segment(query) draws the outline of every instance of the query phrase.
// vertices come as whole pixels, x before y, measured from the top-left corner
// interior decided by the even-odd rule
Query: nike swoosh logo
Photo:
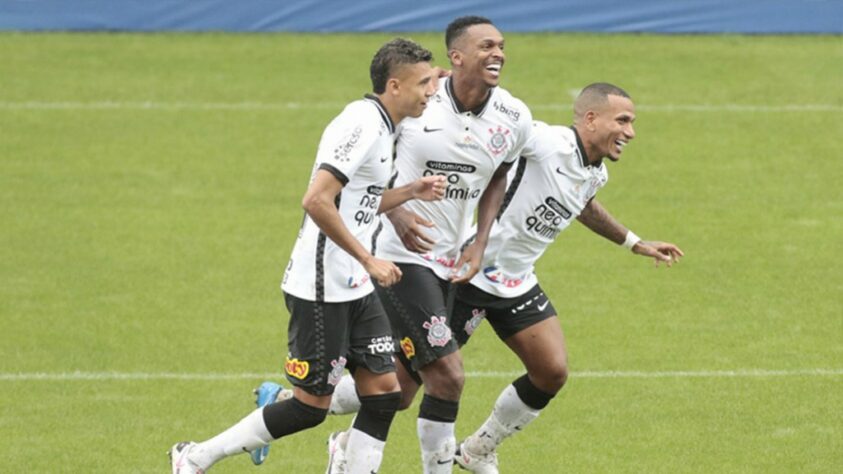
[[[557,167],[556,172],[560,174],[563,174],[564,176],[565,173],[562,169],[561,167]]]
[[[454,462],[451,460],[437,460],[437,464],[442,465],[448,464],[452,464]]]
[[[388,157],[384,157],[380,159],[380,162],[383,163],[387,161],[388,159]]]
[[[423,128],[424,132],[429,133],[444,130],[441,128],[429,128],[426,126]]]
[[[537,308],[538,308],[539,311],[543,311],[547,306],[549,302],[549,300],[546,300],[543,304],[539,304]]]

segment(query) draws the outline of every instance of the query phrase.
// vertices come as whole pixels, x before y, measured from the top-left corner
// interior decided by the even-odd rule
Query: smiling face
[[[606,83],[595,83],[585,87],[574,102],[574,121],[575,127],[583,143],[589,162],[595,163],[604,158],[608,158],[613,161],[618,161],[626,146],[635,136],[633,125],[636,117],[633,101],[626,92],[616,86]]]
[[[497,28],[490,24],[476,24],[470,26],[455,40],[449,53],[449,57],[455,71],[459,71],[467,77],[472,77],[478,82],[482,81],[487,87],[494,87],[498,85],[501,71],[505,61],[504,48],[504,38]]]
[[[590,141],[593,147],[597,157],[606,157],[613,161],[619,160],[624,148],[635,136],[633,125],[636,117],[633,103],[631,99],[616,95],[608,95],[606,105],[596,112],[592,122],[595,130]]]

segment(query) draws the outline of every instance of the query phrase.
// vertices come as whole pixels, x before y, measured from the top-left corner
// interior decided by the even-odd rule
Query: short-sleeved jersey
[[[384,227],[377,241],[378,256],[393,261],[423,265],[430,268],[441,278],[445,279],[458,259],[461,245],[469,237],[476,207],[495,170],[504,162],[512,163],[516,160],[530,133],[532,116],[525,104],[500,87],[493,88],[486,101],[474,110],[465,110],[455,97],[450,77],[441,84],[421,118],[402,120],[396,144],[396,186],[403,185],[425,176],[439,174],[447,177],[447,186],[444,199],[430,202],[415,200],[404,205],[436,226],[425,230],[435,242],[432,251],[422,255],[407,251],[386,217]]]
[[[523,295],[538,283],[533,269],[535,263],[554,240],[582,211],[587,204],[607,182],[608,174],[605,164],[601,162],[589,164],[584,148],[574,128],[548,125],[537,121],[534,125],[533,132],[518,164],[508,175],[508,188],[503,211],[492,229],[480,272],[471,280],[471,284],[488,293],[507,298]]]
[[[365,99],[350,103],[326,128],[320,141],[311,178],[311,183],[319,169],[323,169],[332,173],[344,186],[336,201],[337,207],[344,224],[363,246],[371,249],[373,241],[372,236],[378,223],[377,212],[383,192],[392,174],[392,161],[394,137],[394,125],[385,109],[376,97],[367,95]],[[359,262],[325,236],[312,219],[306,214],[282,282],[282,288],[285,292],[306,300],[321,302],[343,302],[362,298],[374,290],[368,274]]]

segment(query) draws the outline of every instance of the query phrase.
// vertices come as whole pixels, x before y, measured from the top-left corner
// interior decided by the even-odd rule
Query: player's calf
[[[345,449],[346,460],[349,472],[377,472],[382,460],[383,452],[390,426],[401,399],[400,391],[382,394],[365,396],[360,397],[360,408],[348,437],[347,447]]]
[[[493,411],[481,427],[465,440],[460,447],[465,456],[464,463],[457,459],[457,463],[470,470],[476,466],[482,466],[484,470],[475,470],[472,472],[497,472],[491,468],[497,469],[497,458],[493,456],[497,448],[505,439],[522,430],[539,415],[540,411],[546,407],[555,394],[544,392],[531,382],[530,377],[525,374],[504,389],[496,401]],[[476,464],[472,459],[477,460]]]

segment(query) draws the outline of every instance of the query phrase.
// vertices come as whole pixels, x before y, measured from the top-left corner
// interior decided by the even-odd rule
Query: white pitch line
[[[0,110],[133,110],[163,111],[204,110],[254,111],[275,110],[298,110],[303,109],[340,110],[346,104],[329,102],[262,102],[254,101],[232,102],[166,102],[144,101],[99,101],[85,102],[63,101],[54,102],[40,101],[0,102]],[[787,112],[843,112],[843,105],[825,104],[793,104],[771,105],[736,104],[670,104],[656,105],[641,104],[636,106],[637,110],[659,112],[762,112],[766,113]],[[571,110],[572,104],[554,103],[545,103],[532,106],[532,110]]]
[[[281,373],[184,373],[162,372],[149,373],[145,372],[76,372],[60,372],[0,373],[0,381],[69,381],[158,380],[209,380],[275,379],[281,377]],[[747,369],[712,371],[583,371],[571,373],[570,378],[626,378],[641,379],[664,378],[741,378],[764,377],[830,377],[843,376],[843,369],[827,369],[818,368],[814,369],[779,370]],[[469,371],[466,375],[470,378],[510,378],[520,376],[524,371]]]

